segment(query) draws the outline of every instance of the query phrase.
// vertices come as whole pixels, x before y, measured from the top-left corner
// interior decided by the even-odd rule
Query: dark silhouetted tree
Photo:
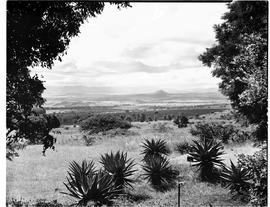
[[[248,118],[249,122],[258,125],[256,133],[258,140],[267,140],[267,52],[267,46],[268,28],[267,24],[268,16],[268,2],[264,1],[256,1],[246,2],[236,1],[228,5],[229,11],[223,15],[224,23],[214,26],[217,43],[210,48],[206,48],[206,52],[199,56],[204,65],[215,68],[212,72],[213,76],[219,77],[222,81],[219,86],[221,90],[231,101],[233,107]]]
[[[102,12],[105,5],[105,2],[75,2],[53,1],[22,1],[16,2],[8,0],[7,5],[7,89],[6,101],[7,127],[6,140],[7,148],[11,153],[7,153],[10,158],[12,157],[13,145],[20,138],[27,138],[28,116],[30,116],[33,106],[41,106],[46,101],[42,98],[42,94],[45,89],[41,80],[35,75],[30,75],[30,68],[36,66],[40,66],[48,68],[52,67],[54,60],[61,60],[61,57],[65,54],[71,38],[78,35],[80,26],[84,23],[87,18],[94,17]],[[116,4],[118,8],[128,6],[128,3],[118,2],[111,4]]]

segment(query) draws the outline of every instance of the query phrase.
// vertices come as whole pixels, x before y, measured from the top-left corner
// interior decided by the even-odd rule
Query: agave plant
[[[64,183],[69,193],[63,192],[62,193],[73,197],[79,200],[75,205],[80,206],[85,206],[91,201],[96,205],[100,205],[107,204],[111,203],[111,199],[119,193],[119,190],[115,186],[113,181],[112,176],[105,172],[101,171],[101,170],[97,172],[95,171],[93,162],[89,162],[83,161],[81,166],[74,161],[70,164],[67,179],[67,183]]]
[[[225,187],[229,188],[231,193],[236,195],[238,196],[239,195],[243,196],[247,195],[251,184],[250,181],[251,177],[248,170],[234,165],[232,161],[231,162],[231,168],[225,167],[222,173],[221,178],[225,183]]]
[[[154,187],[158,189],[161,189],[167,185],[173,183],[173,182],[177,175],[177,171],[173,170],[167,158],[166,157],[158,156],[151,156],[153,157],[148,157],[145,161],[142,167],[144,171],[145,171],[143,175],[153,186]]]
[[[101,161],[99,162],[103,165],[104,171],[105,171],[112,175],[115,186],[119,188],[121,191],[125,187],[129,186],[133,187],[132,186],[131,184],[135,181],[130,178],[136,170],[132,169],[135,166],[134,161],[135,160],[127,159],[127,153],[124,153],[119,151],[114,154],[111,151],[111,155],[106,153],[105,155],[101,156]]]
[[[190,144],[189,143],[185,141],[186,142],[183,142],[176,144],[176,150],[181,154],[187,154],[189,152],[190,148]]]
[[[154,157],[152,156],[159,157],[160,157],[164,155],[168,155],[170,152],[170,151],[165,141],[160,139],[158,140],[151,139],[151,141],[149,140],[144,140],[146,141],[142,144],[143,150],[141,154],[145,155],[144,156],[143,160],[147,160],[150,157]]]
[[[223,147],[221,143],[217,143],[213,140],[210,141],[205,139],[204,140],[198,141],[193,141],[194,144],[191,146],[189,155],[192,157],[192,161],[196,163],[192,166],[197,166],[199,171],[200,171],[200,177],[202,181],[216,181],[218,178],[217,169],[218,167],[222,167],[224,165],[220,156],[225,153],[222,151]]]

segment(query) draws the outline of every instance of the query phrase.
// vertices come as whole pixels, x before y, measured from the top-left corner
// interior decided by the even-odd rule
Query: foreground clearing
[[[7,160],[7,198],[14,198],[34,201],[38,199],[55,200],[65,205],[74,203],[74,200],[67,196],[60,193],[66,190],[63,184],[66,180],[68,165],[73,160],[80,162],[84,159],[94,160],[98,168],[100,155],[107,152],[121,150],[127,152],[129,157],[133,158],[137,164],[136,166],[138,170],[134,177],[136,181],[133,189],[129,189],[129,199],[125,198],[115,200],[115,206],[177,206],[177,188],[174,188],[164,193],[154,191],[144,179],[139,175],[141,174],[140,163],[142,158],[140,154],[140,145],[145,138],[165,138],[172,151],[176,143],[195,139],[189,132],[190,127],[179,129],[170,122],[167,122],[169,130],[163,133],[158,133],[153,130],[153,125],[158,123],[152,123],[133,123],[133,127],[129,131],[129,135],[119,135],[112,137],[103,136],[93,145],[88,147],[83,145],[78,128],[70,127],[60,128],[62,135],[58,135],[58,140],[56,146],[56,151],[47,150],[46,157],[41,154],[42,149],[42,145],[30,146],[20,152],[20,157],[16,158],[11,162]],[[180,172],[179,180],[185,181],[185,185],[181,188],[181,206],[209,206],[209,204],[216,206],[243,206],[243,203],[232,200],[228,190],[220,187],[222,186],[199,182],[195,179],[196,175],[195,169],[186,161],[186,155],[181,155],[174,151],[169,157],[172,165],[176,167]],[[225,163],[229,163],[229,158],[236,162],[236,155],[240,153],[249,154],[253,154],[256,150],[250,143],[242,146],[229,146],[225,147],[226,156],[224,154]]]

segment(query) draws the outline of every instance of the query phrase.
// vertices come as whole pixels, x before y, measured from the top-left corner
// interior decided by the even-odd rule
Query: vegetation
[[[100,170],[97,172],[95,171],[93,162],[88,163],[85,161],[83,161],[81,166],[74,161],[70,165],[68,173],[69,177],[67,179],[67,183],[64,183],[69,193],[63,192],[62,193],[73,197],[78,199],[77,206],[85,206],[91,201],[96,205],[110,204],[112,202],[111,199],[119,193],[119,190],[115,187],[112,176],[105,172]]]
[[[50,147],[54,149],[55,138],[51,135],[48,134],[52,129],[60,127],[60,122],[57,117],[53,114],[47,115],[44,109],[35,107],[31,112],[27,118],[25,119],[23,123],[20,123],[20,127],[19,131],[14,130],[8,131],[8,135],[6,139],[7,148],[6,153],[6,159],[12,160],[14,156],[18,156],[16,150],[24,147],[28,144],[44,144],[44,148],[43,153],[45,153],[45,150]]]
[[[79,122],[88,118],[94,115],[104,113],[110,113],[120,117],[122,116],[129,117],[127,121],[134,122],[140,122],[141,113],[135,111],[121,112],[123,110],[116,109],[111,106],[93,106],[89,107],[83,107],[65,108],[66,111],[56,113],[56,115],[60,121],[64,125],[70,125],[75,123],[79,124]],[[163,116],[167,116],[167,120],[171,120],[174,119],[174,114],[179,114],[183,113],[185,116],[190,117],[198,115],[208,114],[214,112],[220,112],[226,109],[226,105],[215,105],[211,106],[200,106],[193,108],[181,107],[165,108],[161,107],[158,114],[155,114],[153,110],[143,111],[146,117],[146,121],[153,121],[155,115],[158,120],[165,120]],[[48,110],[60,110],[62,109],[56,108],[48,108]]]
[[[239,166],[235,166],[231,160],[231,166],[230,168],[226,167],[223,168],[223,171],[221,177],[222,179],[225,183],[225,187],[229,188],[231,193],[232,194],[236,197],[240,198],[243,200],[249,200],[247,199],[249,195],[248,193],[250,186],[250,178],[249,171]]]
[[[168,123],[164,122],[156,122],[158,123],[154,123],[153,126],[152,124],[154,132],[162,133],[166,133],[167,132],[172,131],[172,127],[169,126]]]
[[[193,161],[191,161],[196,163],[192,165],[198,167],[199,172],[200,170],[199,176],[202,181],[206,181],[213,182],[217,181],[219,178],[218,171],[218,167],[222,167],[223,165],[222,159],[220,157],[224,152],[221,143],[215,143],[213,140],[209,141],[205,140],[197,141],[193,141],[193,145],[191,146],[189,154],[192,157]]]
[[[148,160],[149,157],[162,157],[164,154],[165,156],[167,155],[171,152],[170,151],[165,141],[160,139],[158,140],[152,139],[150,140],[145,140],[142,145],[143,149],[142,153],[144,157],[143,158],[144,161]]]
[[[25,207],[23,206],[28,207],[28,206],[43,207],[63,207],[63,205],[56,200],[51,201],[47,201],[44,199],[38,199],[34,204],[30,204],[28,201],[18,200],[17,200],[13,198],[14,199],[9,200],[6,202],[6,206],[13,207]]]
[[[197,123],[190,131],[192,135],[200,137],[200,139],[205,140],[203,139],[210,140],[219,140],[226,144],[227,144],[229,140],[233,138],[234,134],[238,132],[237,131],[234,126],[230,125],[224,125],[212,123]]]
[[[15,152],[13,145],[20,138],[28,139],[29,135],[28,118],[34,105],[40,107],[44,104],[45,100],[42,96],[44,90],[43,81],[40,80],[37,75],[30,75],[30,66],[39,66],[48,68],[52,68],[53,62],[57,59],[61,61],[61,57],[65,54],[71,38],[77,36],[80,32],[79,28],[88,17],[94,17],[102,12],[105,2],[26,2],[7,2],[7,73],[6,80],[7,84],[6,91],[6,109],[7,123],[6,144],[7,150],[10,160]],[[128,3],[116,2],[118,8],[130,6]],[[50,38],[53,33],[55,38]],[[50,142],[50,140],[45,141],[45,143]]]
[[[83,135],[82,137],[86,146],[90,146],[93,145],[94,141],[95,141],[95,137],[90,135]]]
[[[176,144],[176,151],[180,153],[181,154],[186,154],[190,152],[191,146],[188,142],[184,141],[186,142],[183,142]]]
[[[127,121],[120,118],[120,117],[112,115],[113,114],[99,114],[88,118],[80,123],[81,130],[89,133],[90,134],[98,133],[101,132],[105,132],[112,129],[116,129],[118,128],[125,129],[129,129],[131,126],[130,122]]]
[[[267,206],[267,150],[268,149],[264,148],[262,149],[251,156],[242,154],[243,155],[239,155],[238,162],[239,167],[240,167],[249,172],[251,180],[251,186],[250,184],[249,194],[251,198],[251,203],[255,206]]]
[[[182,116],[177,116],[175,120],[174,121],[175,124],[180,128],[187,127],[188,122],[188,118],[185,116],[180,115]]]
[[[242,114],[246,116],[250,123],[258,124],[256,137],[260,142],[267,139],[267,80],[267,45],[268,29],[267,22],[268,16],[267,14],[268,6],[267,2],[234,2],[228,5],[229,11],[222,16],[224,23],[215,26],[217,44],[212,47],[207,49],[199,58],[205,66],[214,67],[212,75],[221,78],[220,89],[232,101],[232,106]]]
[[[146,158],[144,163],[142,167],[144,171],[144,172],[143,176],[148,180],[155,189],[160,190],[166,190],[173,182],[178,174],[177,171],[173,170],[167,158],[162,156],[151,156]]]
[[[181,189],[181,205],[188,206],[243,206],[247,203],[233,201],[227,189],[222,189],[222,185],[215,185],[218,180],[234,195],[247,198],[253,206],[267,206],[267,151],[264,144],[260,145],[261,150],[252,155],[239,155],[237,166],[231,162],[230,168],[224,165],[222,155],[226,152],[233,157],[236,152],[234,145],[227,145],[225,150],[219,141],[225,142],[236,141],[241,142],[255,135],[256,141],[267,141],[267,135],[267,26],[267,2],[237,2],[229,3],[229,11],[222,17],[226,22],[215,26],[217,40],[215,45],[200,56],[200,60],[206,65],[214,67],[213,75],[222,79],[220,86],[223,93],[228,96],[238,114],[245,117],[250,123],[256,125],[256,133],[238,129],[231,125],[200,123],[195,125],[190,132],[201,139],[190,145],[185,141],[176,146],[181,153],[188,153],[199,173],[199,179],[194,179],[195,175],[184,156],[170,155],[170,151],[165,140],[153,138],[152,123],[134,123],[133,129],[137,134],[129,134],[124,137],[118,134],[112,139],[105,139],[93,146],[70,145],[58,146],[62,149],[57,152],[57,159],[49,157],[37,160],[37,145],[27,149],[19,162],[7,162],[7,197],[20,196],[19,191],[28,190],[24,193],[32,197],[34,193],[42,197],[51,198],[51,189],[56,189],[53,195],[63,199],[57,193],[62,191],[61,175],[66,171],[67,152],[70,160],[78,160],[89,155],[93,160],[99,160],[98,154],[106,153],[100,159],[103,169],[97,171],[93,162],[82,161],[81,165],[74,161],[69,166],[67,181],[64,185],[68,191],[62,193],[77,199],[76,204],[86,206],[91,202],[95,205],[110,205],[116,196],[120,206],[138,204],[142,206],[176,206],[177,189],[173,188],[162,195],[148,186],[146,180],[157,190],[165,190],[172,187],[179,171],[179,178],[187,181]],[[50,146],[52,136],[47,136],[50,130],[60,125],[58,119],[62,122],[80,123],[82,130],[90,134],[119,129],[130,129],[130,121],[162,120],[160,119],[177,120],[174,114],[180,114],[179,108],[138,112],[121,112],[106,114],[102,107],[96,112],[85,111],[48,116],[40,106],[45,102],[41,95],[44,89],[43,84],[36,76],[30,76],[29,66],[39,65],[50,68],[55,60],[65,52],[71,38],[79,34],[79,27],[88,16],[94,16],[102,12],[104,2],[89,3],[53,2],[14,3],[10,1],[7,5],[8,43],[7,52],[7,159],[16,154],[15,147],[22,139],[34,143],[40,143],[42,135],[46,135],[43,145]],[[171,132],[164,134],[170,145],[190,138],[189,129],[185,129],[173,127]],[[183,110],[188,117],[209,113],[219,110],[207,108],[197,109]],[[70,204],[64,197],[65,203],[38,201],[35,206],[66,206]],[[126,200],[121,194],[126,186],[133,186],[132,200]],[[139,170],[135,172],[135,160],[139,160],[139,153],[143,155],[142,178]],[[13,199],[7,203],[15,206],[28,205],[27,203]],[[67,131],[72,140],[72,132],[81,133],[70,126]],[[57,38],[48,40],[47,35],[54,31]],[[157,130],[164,131],[164,125],[156,122]],[[248,153],[256,147],[240,147]],[[142,150],[138,147],[144,136],[151,138],[143,141]],[[134,159],[127,159],[127,154],[120,151],[129,151]],[[68,11],[56,16],[55,9]],[[93,141],[86,135],[84,141],[89,144]],[[107,154],[108,150],[120,150],[115,153]],[[175,171],[170,162],[177,163]],[[120,2],[119,7],[129,5]],[[173,122],[165,121],[171,127]],[[208,115],[202,118],[207,122]],[[49,175],[44,180],[44,174]],[[200,181],[214,182],[212,184]],[[177,125],[181,122],[180,116]],[[53,171],[48,173],[48,168]]]
[[[136,170],[132,169],[135,166],[134,161],[135,160],[127,159],[127,153],[122,153],[124,152],[117,151],[114,155],[111,151],[111,154],[106,153],[106,154],[101,156],[101,160],[100,162],[102,165],[105,172],[109,173],[113,177],[113,181],[115,184],[116,188],[118,188],[122,191],[125,187],[129,186],[132,187],[132,185],[131,184],[135,181],[130,178]]]

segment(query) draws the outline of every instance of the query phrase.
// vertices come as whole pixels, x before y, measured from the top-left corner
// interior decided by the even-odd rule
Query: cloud
[[[189,44],[193,46],[196,45],[209,46],[209,47],[214,43],[213,40],[209,40],[208,38],[201,39],[203,38],[195,38],[197,39],[179,37],[167,37],[169,38],[164,38],[163,41],[166,41],[180,43]]]
[[[123,53],[124,56],[135,58],[143,58],[147,56],[151,55],[151,50],[153,50],[155,46],[155,44],[149,44],[147,45],[143,45],[136,47],[130,48],[126,48]]]
[[[80,28],[81,33],[76,37],[72,38],[66,56],[63,57],[63,62],[56,62],[52,70],[40,69],[32,71],[44,75],[46,81],[45,86],[58,85],[56,86],[77,85],[95,87],[116,87],[121,89],[131,87],[133,91],[142,92],[145,90],[153,90],[162,88],[177,89],[182,89],[198,87],[217,87],[217,80],[211,76],[211,70],[203,68],[197,57],[204,51],[206,47],[210,47],[214,42],[215,37],[213,29],[213,25],[221,22],[221,16],[226,10],[226,3],[217,4],[213,3],[206,4],[202,3],[134,3],[132,8],[117,10],[115,6],[107,5],[101,15],[91,19]]]
[[[95,64],[99,69],[100,70],[96,70],[101,72],[101,74],[99,75],[112,74],[135,73],[139,72],[152,74],[153,73],[163,73],[167,72],[171,70],[184,70],[190,68],[199,67],[200,65],[199,64],[195,64],[193,63],[189,65],[185,65],[179,62],[173,63],[166,65],[159,66],[149,65],[144,63],[140,61],[117,62],[109,61],[102,61],[100,62],[96,62]],[[101,68],[102,68],[104,69],[102,71]],[[104,74],[102,74],[103,71]]]

